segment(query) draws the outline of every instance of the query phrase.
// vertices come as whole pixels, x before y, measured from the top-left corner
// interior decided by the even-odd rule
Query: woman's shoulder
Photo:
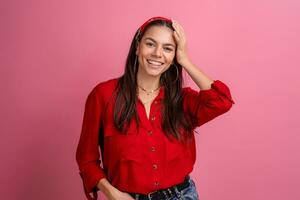
[[[103,89],[108,90],[112,88],[115,88],[119,79],[121,78],[118,77],[116,78],[114,78],[106,80],[100,82],[95,85],[94,89],[98,90],[102,90]]]
[[[118,81],[121,78],[119,77],[115,78],[114,78],[102,81],[96,84],[93,88],[91,92],[92,93],[96,93],[97,95],[98,96],[107,97],[112,95],[117,85]]]

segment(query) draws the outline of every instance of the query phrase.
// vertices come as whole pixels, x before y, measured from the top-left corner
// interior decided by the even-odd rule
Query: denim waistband
[[[147,194],[148,195],[143,194],[133,193],[129,193],[134,199],[143,200],[156,200],[167,199],[176,195],[177,195],[177,193],[186,188],[189,187],[190,183],[190,177],[191,176],[187,175],[182,183],[172,186],[171,187],[155,191]]]

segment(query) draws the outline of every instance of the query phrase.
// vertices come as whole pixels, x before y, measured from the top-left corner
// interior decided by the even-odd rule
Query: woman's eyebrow
[[[166,43],[162,45],[169,46],[173,46],[175,49],[175,45],[174,45],[170,43]],[[153,41],[154,43],[158,43],[152,38],[148,37],[144,39],[147,40],[147,39]]]

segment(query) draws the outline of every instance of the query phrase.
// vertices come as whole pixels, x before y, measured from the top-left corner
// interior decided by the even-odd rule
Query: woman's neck
[[[138,86],[139,86],[143,88],[148,91],[154,90],[158,88],[160,85],[160,78],[158,75],[157,77],[153,76],[148,76],[143,74],[137,73],[137,82]]]

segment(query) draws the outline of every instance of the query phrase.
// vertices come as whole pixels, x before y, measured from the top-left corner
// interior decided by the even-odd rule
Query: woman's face
[[[176,46],[175,41],[173,37],[173,31],[167,27],[161,26],[152,26],[146,31],[138,45],[136,52],[138,56],[139,68],[139,73],[145,73],[151,76],[159,76],[169,68],[175,56]]]

